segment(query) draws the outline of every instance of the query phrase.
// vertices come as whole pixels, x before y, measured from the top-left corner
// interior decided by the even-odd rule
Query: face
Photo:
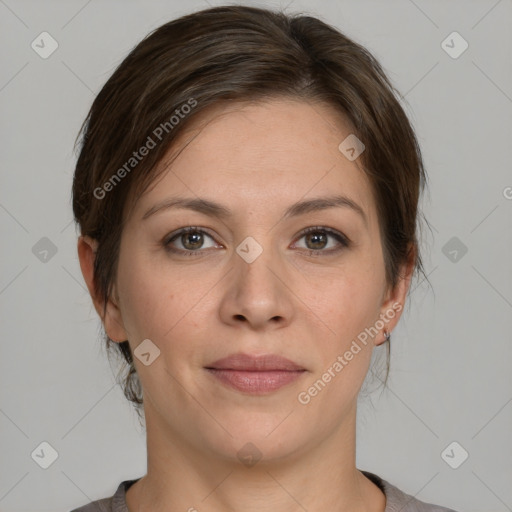
[[[278,99],[255,105],[244,104],[210,113],[205,124],[187,133],[189,145],[139,199],[126,222],[121,241],[115,303],[109,303],[105,326],[112,339],[129,340],[133,352],[146,339],[148,366],[135,357],[136,367],[143,387],[146,419],[152,430],[210,454],[234,459],[242,446],[252,442],[268,460],[307,450],[332,435],[342,436],[354,418],[357,396],[368,369],[373,347],[383,341],[383,327],[390,332],[398,320],[406,289],[400,286],[391,291],[387,286],[377,211],[369,181],[355,161],[349,161],[337,147],[351,132],[330,106]],[[236,357],[224,364],[215,362],[233,355],[266,356],[264,367]],[[285,358],[296,365],[288,367],[275,357]]]

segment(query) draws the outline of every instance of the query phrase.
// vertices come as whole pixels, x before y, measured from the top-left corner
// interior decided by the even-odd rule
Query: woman
[[[183,17],[156,29],[127,56],[97,96],[82,129],[82,142],[73,184],[73,209],[81,234],[77,245],[82,272],[106,333],[107,345],[119,349],[129,367],[124,386],[125,395],[143,412],[147,430],[148,472],[143,478],[121,482],[114,496],[85,506],[74,511],[261,511],[448,511],[413,498],[373,473],[355,468],[356,404],[375,347],[387,342],[401,315],[413,274],[422,270],[416,233],[418,197],[425,180],[420,150],[413,130],[378,62],[363,48],[318,19],[241,6],[216,7]]]

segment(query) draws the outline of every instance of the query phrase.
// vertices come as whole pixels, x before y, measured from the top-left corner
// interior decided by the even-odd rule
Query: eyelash
[[[316,250],[306,249],[305,250],[309,256],[315,256],[336,253],[345,248],[348,248],[351,244],[348,238],[339,232],[330,228],[319,226],[315,226],[304,229],[297,240],[298,240],[311,233],[322,232],[327,234],[334,238],[339,242],[340,246],[334,249],[325,250],[325,249]],[[204,234],[213,239],[212,235],[203,229],[193,226],[188,226],[165,237],[162,243],[164,247],[168,252],[191,257],[201,256],[204,251],[200,249],[193,251],[173,248],[170,244],[184,234],[191,233],[195,233]]]

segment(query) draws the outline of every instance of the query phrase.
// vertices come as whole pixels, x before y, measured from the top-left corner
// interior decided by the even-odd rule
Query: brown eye
[[[349,247],[350,243],[347,237],[340,233],[329,228],[317,227],[312,227],[304,231],[300,239],[305,239],[305,245],[304,249],[309,250],[311,254],[328,254]],[[334,244],[329,240],[335,240]]]
[[[316,250],[325,248],[325,247],[328,242],[328,237],[325,233],[321,232],[312,232],[305,235],[306,244],[309,249]]]
[[[182,234],[180,240],[182,244],[186,250],[192,250],[200,248],[204,243],[202,234],[198,232],[190,232]]]
[[[202,252],[201,249],[211,248],[216,246],[215,242],[211,236],[203,230],[195,227],[188,227],[178,231],[170,235],[162,241],[164,248],[170,252],[186,255],[198,255]],[[207,239],[210,239],[213,243],[205,246]]]

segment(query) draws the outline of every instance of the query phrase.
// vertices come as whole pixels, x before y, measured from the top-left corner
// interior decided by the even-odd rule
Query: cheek
[[[320,372],[312,377],[312,386],[318,379],[330,383],[326,386],[330,389],[324,394],[324,404],[336,403],[341,411],[350,400],[356,396],[367,373],[374,344],[370,329],[378,319],[382,289],[378,273],[371,271],[368,266],[351,267],[350,275],[344,275],[332,281],[324,300],[324,310],[317,313],[324,316],[325,322],[336,334],[323,339]]]
[[[378,312],[383,288],[380,276],[375,267],[367,262],[362,261],[359,263],[348,267],[328,281],[329,286],[328,291],[324,296],[323,302],[331,317],[337,318],[337,323],[345,326],[357,324],[363,324],[374,317]]]
[[[172,270],[167,266],[158,264],[143,255],[131,257],[129,262],[120,261],[118,273],[119,292],[122,300],[122,315],[124,324],[133,335],[135,344],[142,339],[148,338],[163,347],[165,343],[177,337],[180,331],[187,329],[190,335],[190,330],[194,325],[194,319],[201,310],[205,302],[205,295],[214,285],[216,281],[213,275],[209,278],[199,275],[195,270],[177,268]]]
[[[135,339],[131,340],[135,343],[145,338],[156,338],[155,321],[161,314],[161,310],[164,305],[169,305],[174,299],[170,284],[161,278],[161,273],[154,271],[152,265],[147,263],[141,254],[132,254],[129,260],[121,258],[119,262],[117,278],[118,291],[121,301],[121,311],[123,322]]]

